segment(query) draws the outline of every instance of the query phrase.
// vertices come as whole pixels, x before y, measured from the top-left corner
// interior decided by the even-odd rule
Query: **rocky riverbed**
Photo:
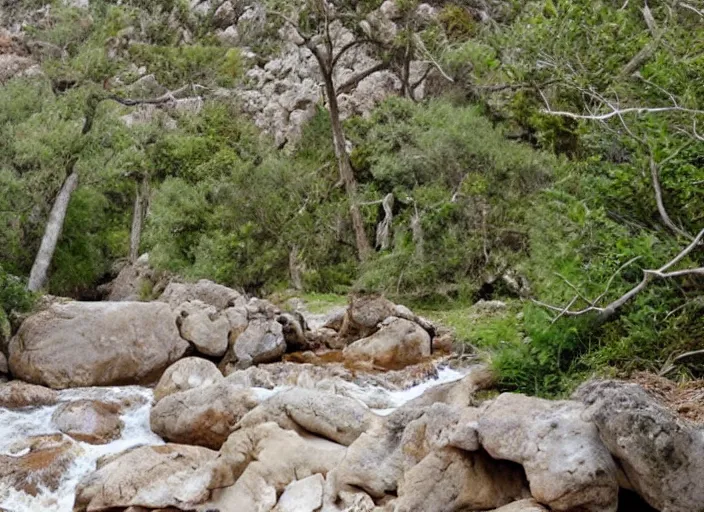
[[[117,280],[108,302],[85,303],[51,298],[25,320],[3,349],[13,379],[0,387],[0,507],[11,512],[48,511],[268,511],[285,512],[394,511],[608,512],[625,511],[697,512],[704,509],[704,428],[673,413],[639,385],[615,381],[589,381],[569,400],[554,401],[494,391],[491,372],[470,359],[453,355],[451,335],[405,308],[380,297],[354,297],[345,309],[314,316],[303,310],[283,311],[268,301],[247,297],[213,282],[168,283],[157,302],[133,302],[129,284],[119,288]]]

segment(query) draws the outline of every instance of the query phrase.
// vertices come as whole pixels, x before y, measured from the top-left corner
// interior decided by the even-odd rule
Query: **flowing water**
[[[95,470],[98,459],[103,456],[118,453],[135,446],[164,444],[163,440],[150,431],[149,416],[154,394],[150,388],[131,386],[131,387],[87,388],[62,391],[59,398],[62,402],[87,399],[128,404],[123,409],[122,419],[124,427],[120,438],[108,444],[98,446],[80,442],[81,453],[63,475],[59,488],[55,491],[44,489],[35,497],[11,488],[4,488],[0,482],[0,508],[10,512],[72,512],[76,487],[81,479]],[[57,406],[48,406],[15,411],[0,408],[0,455],[19,457],[27,452],[12,452],[12,446],[27,437],[59,433],[50,420]],[[388,402],[398,407],[422,394],[425,390],[438,385],[459,380],[465,373],[447,368],[439,370],[437,377],[405,390],[388,390],[375,386],[361,386],[358,393],[373,395],[384,394]],[[260,399],[264,399],[285,388],[271,390],[254,388]],[[381,415],[389,414],[394,408],[373,411]]]

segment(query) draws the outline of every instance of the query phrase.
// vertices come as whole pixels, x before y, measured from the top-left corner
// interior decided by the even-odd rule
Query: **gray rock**
[[[375,364],[385,368],[397,369],[420,362],[431,355],[431,339],[427,332],[417,324],[407,320],[394,317],[389,317],[384,323],[379,331],[366,338],[361,339],[347,346],[343,351],[344,358],[349,361],[371,361]]]
[[[478,429],[481,444],[491,457],[512,461],[523,465],[530,484],[531,493],[535,499],[556,511],[581,510],[595,512],[615,512],[618,505],[618,495],[617,466],[599,437],[596,427],[581,418],[585,406],[577,402],[565,401],[551,401],[515,394],[503,394],[482,407]]]
[[[277,361],[282,357],[286,350],[286,345],[281,326],[277,321],[256,319],[250,321],[247,328],[235,341],[231,349],[236,368],[244,369],[252,365]]]
[[[614,381],[594,381],[581,386],[574,396],[588,406],[583,418],[595,424],[601,438],[609,450],[618,461],[625,474],[622,485],[634,490],[655,508],[664,512],[704,511],[704,428],[684,422],[637,385]]]
[[[324,479],[320,472],[309,477],[290,483],[284,490],[273,512],[315,512],[322,508]]]
[[[186,302],[194,300],[198,300],[206,304],[216,307],[218,311],[237,305],[243,304],[244,299],[240,293],[232,289],[208,280],[201,280],[195,283],[179,283],[173,282],[168,285],[159,300],[163,302],[167,302],[173,309]]]
[[[215,306],[209,306],[198,300],[183,303],[177,310],[179,316],[178,323],[181,336],[193,344],[198,352],[205,355],[220,357],[224,355],[228,347],[228,339],[230,331],[230,323],[227,316],[219,312]]]
[[[78,400],[62,404],[53,412],[52,421],[60,431],[76,440],[92,444],[106,444],[118,438],[124,425],[120,418],[120,408],[118,404],[87,400]]]
[[[201,447],[176,445],[142,447],[131,450],[111,459],[81,481],[78,485],[74,507],[74,512],[80,512],[127,508],[134,505],[152,509],[175,507],[179,509],[192,509],[207,499],[210,492],[210,488],[218,484],[209,472],[200,470],[218,456],[217,452]]]
[[[239,420],[259,404],[258,400],[251,390],[237,386],[225,380],[215,384],[171,394],[161,399],[150,411],[150,425],[153,432],[171,442],[209,447],[218,450],[226,440]]]
[[[0,385],[0,407],[11,409],[18,409],[28,407],[37,407],[57,404],[59,396],[57,392],[52,389],[15,380]]]
[[[239,423],[237,428],[248,428],[269,422],[275,422],[282,428],[296,431],[302,434],[314,434],[346,446],[350,445],[365,431],[373,425],[377,417],[358,401],[345,397],[310,389],[293,388],[278,393],[245,415]]]

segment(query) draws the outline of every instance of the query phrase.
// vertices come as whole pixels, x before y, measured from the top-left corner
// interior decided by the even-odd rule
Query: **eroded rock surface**
[[[681,420],[637,385],[614,381],[598,381],[584,384],[574,395],[588,407],[583,416],[585,420],[593,423],[605,445],[618,461],[625,475],[624,487],[633,489],[655,508],[665,512],[680,512],[702,510],[704,505],[704,429]]]
[[[601,441],[596,426],[581,418],[585,408],[579,403],[568,401],[551,401],[515,394],[503,394],[482,409],[478,423],[478,431],[481,444],[492,457],[522,464],[525,469],[533,497],[553,510],[560,511],[580,510],[596,512],[615,512],[618,504],[618,493],[617,468],[609,452]]]
[[[78,487],[74,511],[79,512],[107,510],[114,508],[126,508],[132,506],[140,506],[150,509],[168,508],[172,506],[180,510],[192,508],[206,500],[209,495],[209,488],[220,483],[214,481],[210,472],[200,470],[209,462],[215,459],[217,452],[201,447],[178,445],[161,446],[137,448],[115,458],[81,481]]]
[[[35,407],[52,405],[58,402],[58,393],[52,389],[15,380],[0,385],[0,407],[11,409],[17,409],[27,407]]]

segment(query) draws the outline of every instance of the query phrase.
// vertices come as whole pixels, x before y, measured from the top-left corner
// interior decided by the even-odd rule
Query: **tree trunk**
[[[303,283],[301,273],[301,266],[298,260],[298,246],[294,245],[291,249],[289,255],[289,267],[291,283],[294,289],[299,291],[303,289]]]
[[[146,178],[143,178],[137,183],[131,231],[130,236],[130,247],[129,260],[132,264],[138,259],[140,243],[145,211],[145,205],[148,195],[148,182]]]
[[[78,175],[74,170],[65,180],[55,200],[48,219],[40,247],[31,270],[28,286],[29,290],[35,292],[43,288],[46,282],[48,270],[51,264],[56,247],[62,231],[70,199],[78,184]]]
[[[367,261],[371,254],[372,250],[366,234],[363,220],[357,200],[357,184],[348,154],[346,150],[346,142],[340,118],[340,113],[334,86],[331,75],[323,70],[324,79],[330,114],[335,152],[340,173],[340,177],[344,185],[350,204],[350,211],[359,259],[363,262]]]

